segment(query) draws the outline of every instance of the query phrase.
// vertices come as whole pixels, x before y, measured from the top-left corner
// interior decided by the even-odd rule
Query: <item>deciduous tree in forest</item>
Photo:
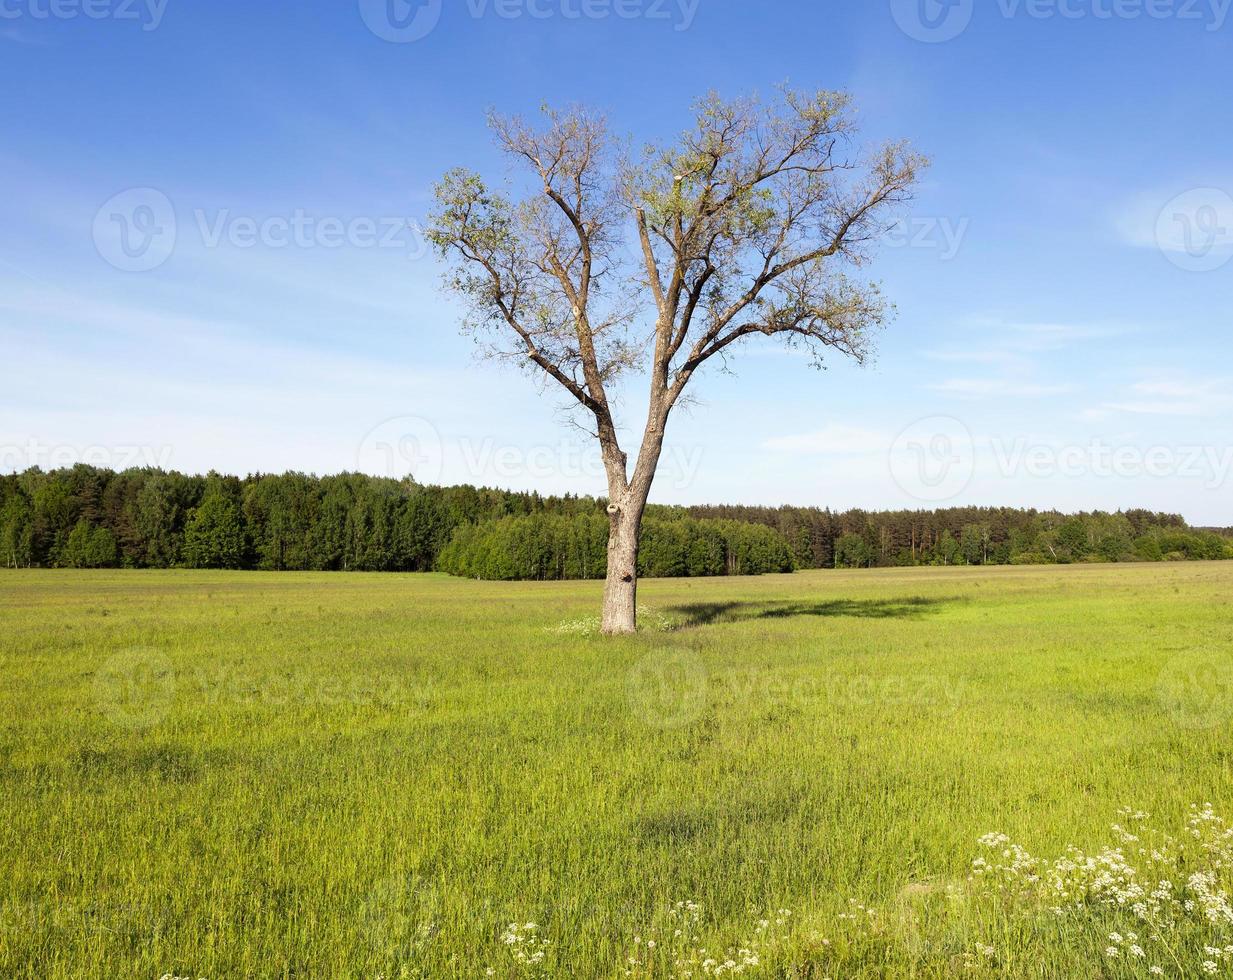
[[[818,363],[828,349],[864,362],[875,329],[886,321],[890,309],[876,285],[847,275],[869,258],[869,248],[888,228],[893,210],[909,199],[925,161],[902,142],[864,152],[856,146],[853,107],[843,93],[783,91],[773,104],[708,96],[697,105],[695,122],[674,144],[650,147],[636,160],[622,154],[603,118],[585,109],[545,110],[546,123],[538,129],[517,118],[490,117],[498,145],[529,173],[532,186],[518,202],[467,170],[452,170],[439,185],[430,238],[450,263],[448,285],[469,303],[468,327],[485,332],[490,354],[509,359],[558,384],[586,414],[600,447],[607,477],[610,521],[602,629],[611,634],[635,631],[639,533],[671,413],[704,363],[733,354],[747,339],[768,338],[809,348]],[[647,414],[632,471],[613,414],[614,388],[634,369],[650,376]]]
[[[184,556],[190,567],[212,569],[237,569],[243,567],[244,555],[244,533],[239,509],[220,487],[211,487],[200,504],[190,517],[186,526],[184,540]]]

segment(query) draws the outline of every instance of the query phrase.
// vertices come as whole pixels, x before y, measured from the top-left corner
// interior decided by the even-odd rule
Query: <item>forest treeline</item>
[[[467,486],[437,487],[355,474],[321,477],[296,473],[237,477],[214,474],[197,476],[151,469],[113,471],[80,465],[50,472],[35,469],[0,477],[0,561],[11,567],[272,569],[276,570],[439,571],[491,579],[602,578],[605,569],[607,524],[603,499],[569,496],[556,497]],[[866,512],[794,507],[651,507],[648,511],[639,561],[641,575],[658,576],[756,574],[805,568],[1220,559],[1233,557],[1233,535],[1190,528],[1181,517],[1139,510],[1071,515],[1004,508],[956,508],[933,511]]]
[[[602,579],[606,575],[609,519],[598,510],[588,513],[539,513],[518,517],[507,517],[459,527],[438,557],[437,569],[459,576],[503,580]],[[662,516],[647,516],[643,522],[638,559],[638,574],[642,577],[698,577],[792,572],[797,564],[785,537],[766,524],[714,519],[695,519],[678,511]]]
[[[928,565],[1039,564],[1094,562],[1233,559],[1233,530],[1192,529],[1181,516],[1138,509],[1114,513],[1092,512],[1073,514],[1029,509],[963,507],[926,511],[871,512],[857,509],[840,513],[814,508],[790,507],[709,506],[688,508],[692,517],[765,523],[785,537],[800,567],[847,568]]]

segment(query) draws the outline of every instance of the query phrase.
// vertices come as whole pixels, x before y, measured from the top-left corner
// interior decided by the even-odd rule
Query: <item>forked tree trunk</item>
[[[637,628],[637,565],[640,529],[662,449],[665,426],[670,405],[662,391],[652,403],[651,412],[633,479],[626,481],[626,458],[618,447],[612,430],[602,434],[605,464],[609,475],[610,503],[608,510],[610,525],[607,559],[607,572],[602,617],[602,632],[607,635],[633,634]]]
[[[607,575],[603,600],[602,631],[608,635],[631,634],[636,632],[637,622],[636,606],[638,541],[641,519],[641,507],[635,512],[619,509],[614,514],[610,508],[610,531],[607,555]]]

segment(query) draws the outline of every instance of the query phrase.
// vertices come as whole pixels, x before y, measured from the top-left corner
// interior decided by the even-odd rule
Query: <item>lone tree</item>
[[[826,91],[810,94],[784,90],[772,106],[753,99],[725,101],[713,94],[696,104],[696,122],[673,145],[651,146],[635,161],[622,152],[602,117],[584,109],[546,110],[542,127],[493,114],[489,121],[499,146],[531,175],[532,187],[517,203],[466,169],[450,171],[438,186],[429,237],[450,266],[446,284],[468,302],[467,328],[483,334],[489,354],[512,360],[564,389],[591,420],[607,474],[610,526],[602,627],[609,635],[635,631],[639,530],[662,450],[668,418],[701,367],[713,358],[725,359],[749,338],[768,337],[810,349],[817,367],[828,348],[864,363],[874,331],[891,313],[877,285],[852,279],[844,271],[866,263],[870,245],[889,228],[891,211],[908,200],[926,161],[901,142],[866,153],[854,148],[854,112],[847,94]],[[624,373],[649,372],[648,412],[632,475],[610,404],[614,386]]]

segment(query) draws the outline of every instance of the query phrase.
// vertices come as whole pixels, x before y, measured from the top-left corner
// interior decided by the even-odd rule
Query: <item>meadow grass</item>
[[[1233,686],[1233,563],[816,572],[759,578],[644,582],[645,629],[637,636],[613,641],[595,635],[597,583],[498,584],[426,576],[159,572],[3,572],[0,593],[0,977],[57,978],[618,977],[671,975],[669,960],[700,977],[731,958],[734,972],[779,977],[1146,977],[1148,963],[1106,952],[1118,909],[1061,919],[1027,888],[969,880],[980,837],[994,831],[1051,859],[1070,845],[1097,851],[1123,806],[1151,812],[1163,826],[1184,827],[1193,802],[1233,812]],[[1188,949],[1164,975],[1197,976],[1197,952]]]

